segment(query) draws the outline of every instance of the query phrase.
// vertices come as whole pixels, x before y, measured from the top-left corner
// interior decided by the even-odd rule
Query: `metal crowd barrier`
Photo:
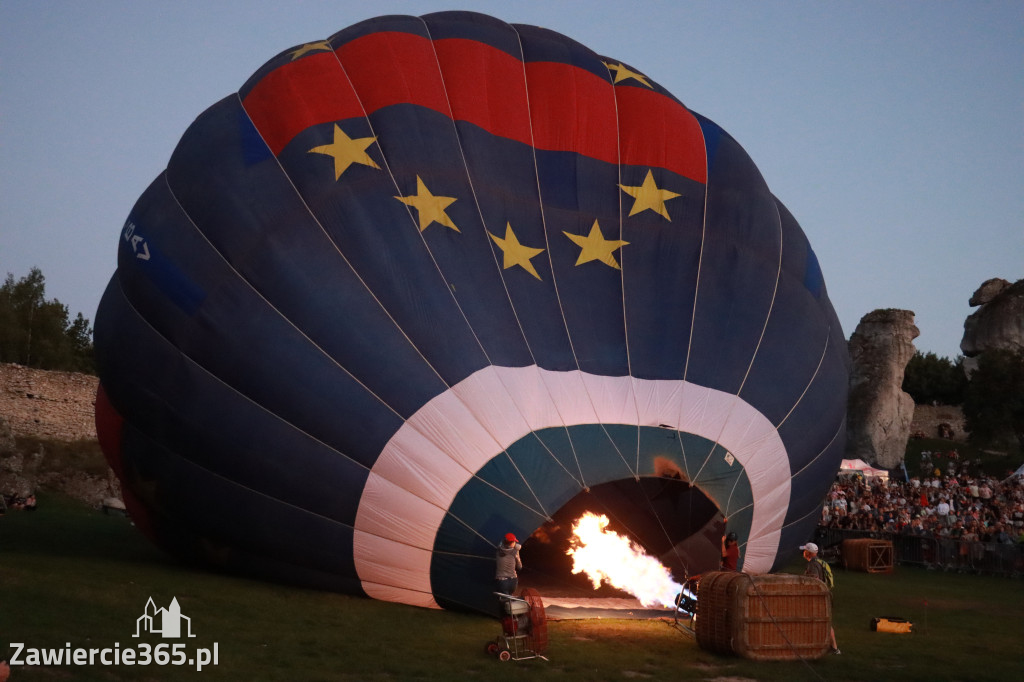
[[[893,564],[924,567],[928,569],[1019,577],[1024,574],[1024,545],[962,541],[958,539],[911,535],[874,531],[848,530],[824,527],[818,527],[814,541],[821,547],[823,557],[830,560],[841,560],[840,549],[842,541],[846,539],[867,538],[886,540],[893,544]]]

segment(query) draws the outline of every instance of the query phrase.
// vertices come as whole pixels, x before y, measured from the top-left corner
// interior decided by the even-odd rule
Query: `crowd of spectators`
[[[994,543],[1005,545],[1024,544],[1024,477],[1010,476],[1001,480],[985,474],[978,462],[961,462],[955,450],[947,453],[922,453],[919,474],[900,481],[888,481],[841,476],[832,486],[822,510],[821,527],[959,540],[963,546],[971,542]]]

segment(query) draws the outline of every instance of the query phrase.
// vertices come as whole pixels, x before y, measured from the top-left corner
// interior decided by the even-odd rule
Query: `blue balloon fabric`
[[[809,241],[737,142],[713,122],[691,111],[642,72],[551,31],[466,12],[374,18],[278,55],[191,124],[163,172],[136,202],[121,234],[117,266],[96,314],[95,340],[101,381],[97,420],[100,438],[140,526],[167,549],[259,575],[427,607],[491,610],[494,549],[507,531],[526,538],[578,495],[614,481],[646,504],[643,482],[666,477],[684,481],[704,494],[740,536],[744,571],[777,569],[810,534],[844,448],[848,359],[845,340]]]

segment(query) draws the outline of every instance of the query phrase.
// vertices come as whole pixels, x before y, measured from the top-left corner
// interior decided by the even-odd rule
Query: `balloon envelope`
[[[602,56],[560,34],[471,12],[374,18],[276,56],[235,93],[209,108],[187,129],[164,171],[137,201],[121,232],[117,267],[97,311],[95,339],[101,380],[96,416],[100,438],[139,526],[167,549],[259,575],[422,606],[491,610],[495,548],[508,531],[523,539],[582,494],[660,552],[682,545],[711,514],[725,515],[742,548],[742,569],[765,573],[785,562],[812,532],[823,497],[843,455],[848,364],[845,340],[807,238],[736,141],[711,121],[691,111],[639,69]]]

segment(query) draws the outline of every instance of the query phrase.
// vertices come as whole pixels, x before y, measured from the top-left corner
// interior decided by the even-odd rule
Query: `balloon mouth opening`
[[[628,538],[670,570],[674,580],[681,582],[692,575],[717,568],[720,560],[719,540],[726,527],[718,507],[697,487],[692,485],[681,476],[670,475],[622,479],[593,486],[579,493],[552,515],[552,520],[539,527],[524,543],[522,552],[524,557],[523,582],[553,595],[560,590],[596,592],[596,596],[606,596],[617,591],[605,585],[595,589],[585,574],[573,574],[573,559],[568,554],[575,521],[588,512],[608,517],[608,529]]]

